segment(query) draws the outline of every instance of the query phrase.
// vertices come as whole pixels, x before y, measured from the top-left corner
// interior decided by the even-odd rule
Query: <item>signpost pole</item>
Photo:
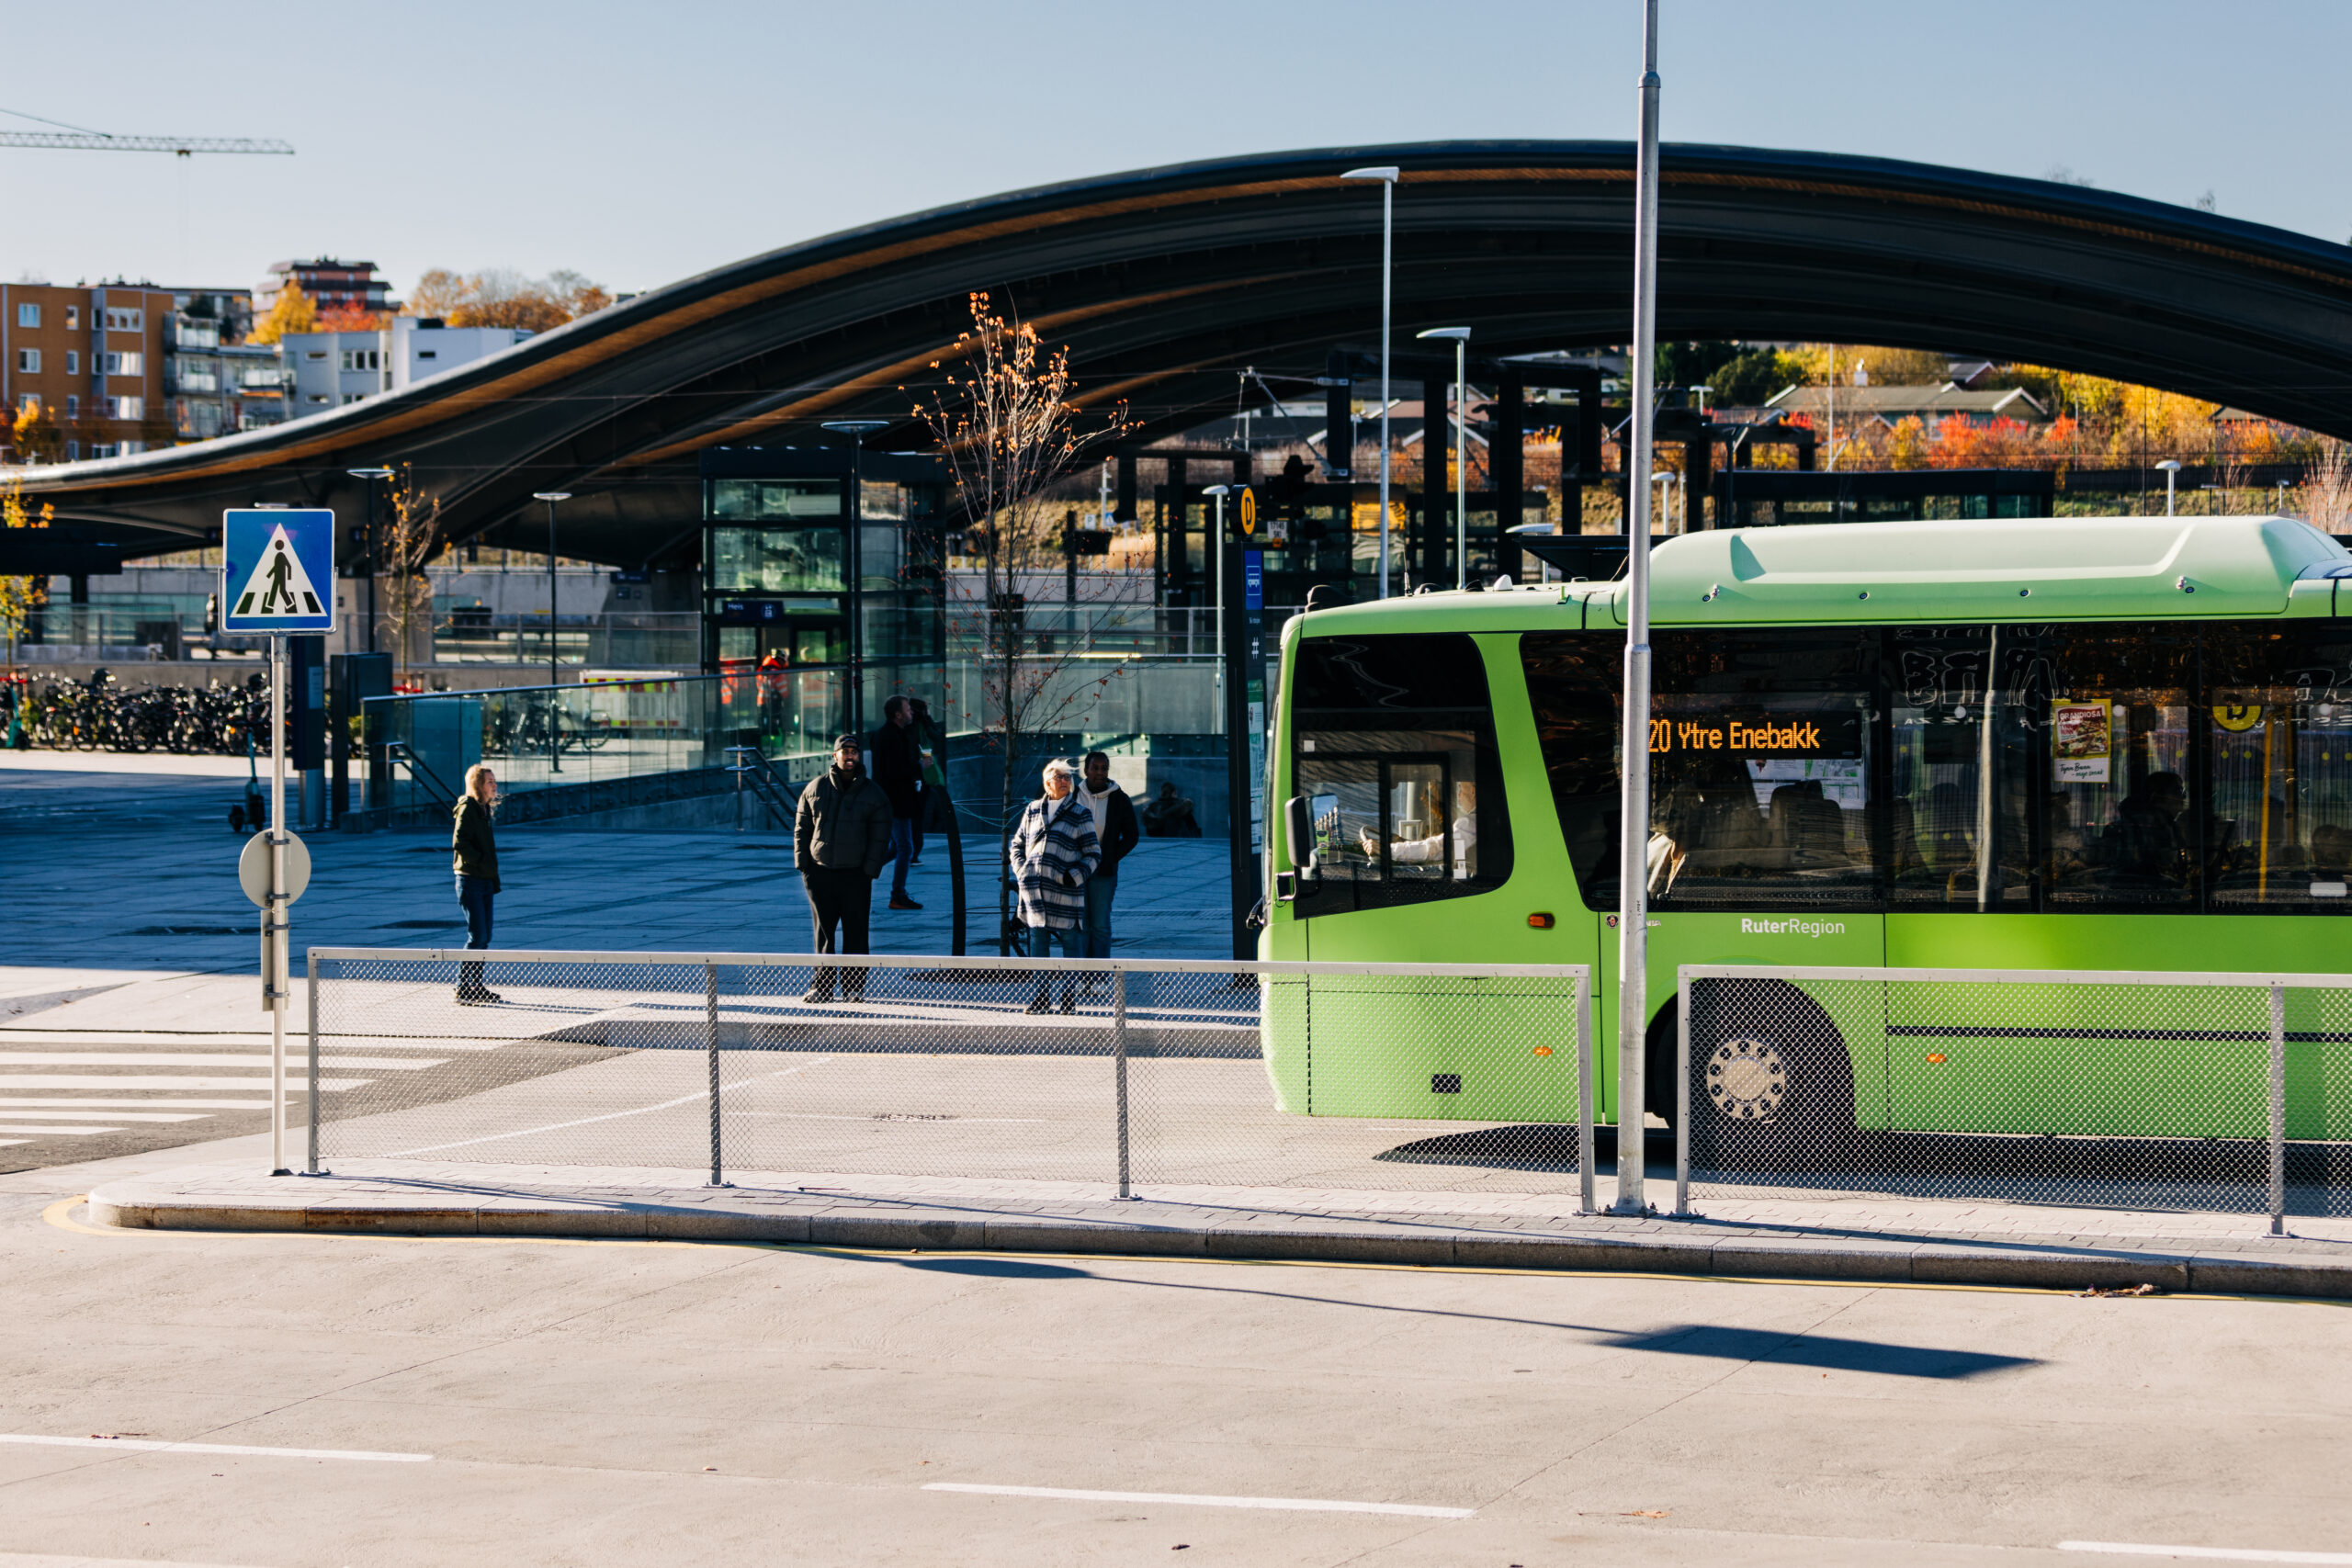
[[[285,1020],[288,985],[288,906],[287,898],[286,855],[287,836],[284,821],[285,770],[285,686],[288,658],[288,637],[284,634],[271,635],[270,727],[273,772],[270,796],[270,879],[266,918],[271,937],[266,947],[266,993],[272,1021],[271,1073],[271,1175],[290,1175],[285,1153],[286,1066]]]

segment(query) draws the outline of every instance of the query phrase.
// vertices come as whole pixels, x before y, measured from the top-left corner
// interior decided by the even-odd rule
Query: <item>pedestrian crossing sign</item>
[[[334,513],[323,509],[253,509],[224,512],[221,631],[228,633],[324,633],[334,630]]]

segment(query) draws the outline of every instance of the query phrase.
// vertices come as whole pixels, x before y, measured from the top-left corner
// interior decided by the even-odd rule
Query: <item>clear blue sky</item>
[[[206,8],[129,1],[94,12],[16,4],[0,19],[0,106],[110,131],[282,136],[300,150],[292,160],[0,151],[0,279],[151,276],[159,281],[250,286],[274,258],[326,254],[375,259],[402,289],[425,267],[575,268],[616,289],[639,289],[840,227],[1055,179],[1223,154],[1387,140],[1631,136],[1639,50],[1635,0],[1399,4],[950,5],[474,0],[334,9]],[[2352,6],[2341,0],[1871,2],[1664,0],[1664,120],[1668,139],[1858,152],[2037,176],[2063,164],[2104,187],[2187,204],[2211,190],[2222,212],[2344,242],[2352,231],[2345,62],[2352,58]]]

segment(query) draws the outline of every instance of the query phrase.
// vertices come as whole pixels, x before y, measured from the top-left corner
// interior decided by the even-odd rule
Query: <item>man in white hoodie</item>
[[[1085,756],[1082,794],[1094,819],[1101,849],[1101,858],[1094,873],[1086,885],[1086,957],[1110,958],[1112,942],[1112,910],[1120,863],[1137,842],[1141,832],[1131,800],[1111,777],[1108,755],[1097,751]]]

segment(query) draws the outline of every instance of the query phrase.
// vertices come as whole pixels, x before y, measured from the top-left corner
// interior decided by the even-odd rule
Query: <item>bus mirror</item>
[[[1285,847],[1288,862],[1295,870],[1308,873],[1314,868],[1313,830],[1308,799],[1303,796],[1292,796],[1285,803]]]

